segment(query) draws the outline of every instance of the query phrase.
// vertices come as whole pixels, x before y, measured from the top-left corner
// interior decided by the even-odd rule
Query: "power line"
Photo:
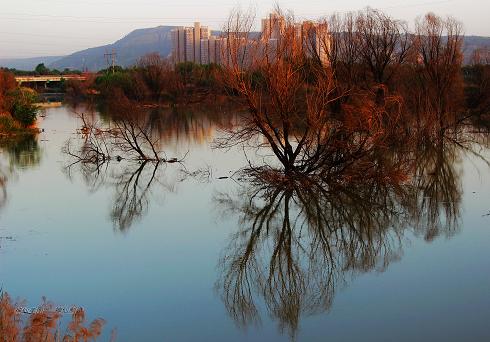
[[[401,9],[418,7],[434,5],[450,3],[450,2],[454,2],[457,0],[442,0],[440,1],[435,1],[419,3],[411,4],[399,4],[395,5],[378,7],[379,6],[371,6],[375,9],[383,10],[394,9]],[[357,9],[341,10],[337,10],[330,11],[328,10],[322,12],[326,13],[342,13],[355,12],[359,10],[359,8]],[[316,16],[323,15],[318,12],[314,13],[300,13],[301,18],[302,17],[311,16]]]
[[[113,48],[111,53],[106,53],[105,52],[104,57],[106,60],[107,65],[109,66],[109,58],[110,58],[112,66],[112,71],[113,75],[115,71],[116,58],[117,54],[114,49]]]
[[[34,42],[28,41],[30,42],[24,42],[16,40],[0,40],[0,43],[6,43],[10,44],[13,43],[17,43],[23,46],[26,45],[33,45],[45,47],[60,46],[60,44],[58,43],[51,43],[47,42],[47,43],[38,42]],[[80,48],[77,46],[73,46],[73,48]],[[66,45],[63,47],[70,48],[70,46],[66,46]]]
[[[39,17],[60,18],[83,19],[98,19],[131,20],[187,20],[196,19],[196,17],[124,17],[102,16],[83,16],[63,15],[41,14],[18,13],[14,13],[3,13],[0,15],[15,16],[26,16]],[[208,19],[217,19],[222,20],[222,17],[208,17],[206,18],[200,18],[205,20]]]
[[[166,21],[173,21],[175,22],[180,21],[191,22],[197,20],[208,22],[222,22],[226,21],[226,18],[220,17],[209,17],[205,18],[189,17],[126,17],[104,16],[83,16],[63,15],[41,14],[35,14],[12,12],[7,13],[1,13],[0,16],[3,16],[3,19],[12,20],[25,20],[27,19],[12,17],[13,16],[43,18],[74,19],[78,19],[82,22],[109,23],[137,23],[159,21],[157,22]],[[392,9],[416,7],[448,3],[456,1],[454,0],[443,0],[441,1],[434,1],[412,4],[400,4],[374,8],[383,9]],[[336,12],[350,12],[345,10],[340,11],[333,11]],[[102,19],[104,21],[98,21],[98,19]],[[307,15],[309,14],[302,13],[302,15]],[[311,15],[318,15],[318,11],[317,13]]]
[[[184,24],[198,20],[196,18],[188,19],[173,19],[169,18],[156,21],[156,19],[149,20],[129,21],[110,21],[88,20],[76,20],[65,18],[58,18],[55,22],[78,23],[88,23],[105,24],[109,24],[113,25],[116,24],[162,24],[162,21],[170,21],[169,24],[173,24],[177,23]],[[22,18],[4,17],[0,17],[2,20],[17,21],[26,21],[33,22],[31,21],[49,22],[53,22],[53,20],[48,18]],[[214,20],[210,21],[205,18],[199,20],[208,23],[222,23],[226,22],[226,19],[220,20]],[[167,26],[173,26],[169,25]]]
[[[29,36],[27,37],[34,36],[39,37],[64,38],[72,40],[75,39],[88,40],[93,41],[93,37],[68,36],[58,35],[44,34],[28,33],[14,32],[10,32],[0,31],[0,34],[11,35]],[[105,39],[111,39],[114,37],[109,37]]]
[[[76,5],[101,5],[117,6],[119,7],[124,6],[133,7],[135,2],[128,3],[120,2],[96,1],[76,1]],[[180,2],[173,4],[165,4],[165,7],[192,7],[194,8],[200,5],[198,4],[194,3],[190,4]],[[157,1],[153,2],[139,2],[138,0],[137,6],[154,6],[161,5],[161,2]],[[227,6],[221,2],[211,2],[207,1],[201,7],[218,6],[222,7]],[[41,1],[51,2],[55,1],[62,2],[64,6],[68,4],[66,0],[36,0],[36,2]]]

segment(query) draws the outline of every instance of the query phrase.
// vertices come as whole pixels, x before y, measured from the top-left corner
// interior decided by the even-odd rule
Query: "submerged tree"
[[[83,144],[78,145],[74,148],[71,140],[67,141],[63,150],[67,154],[71,156],[75,159],[74,163],[103,164],[111,160],[119,161],[123,159],[127,159],[139,161],[149,161],[159,163],[167,162],[172,163],[181,161],[181,159],[174,158],[166,158],[164,151],[161,150],[161,141],[159,137],[152,128],[151,118],[143,109],[133,102],[121,95],[111,103],[111,109],[114,113],[111,117],[110,126],[101,125],[100,122],[91,120],[83,114],[79,115],[83,125],[79,131],[84,140]]]
[[[417,86],[420,112],[431,121],[437,123],[438,128],[443,129],[449,127],[454,124],[461,109],[463,92],[461,71],[463,34],[461,24],[453,18],[444,19],[430,13],[416,23],[416,31],[414,44],[417,54],[414,63],[414,74],[417,78]]]
[[[186,169],[182,159],[164,157],[165,153],[158,150],[163,143],[189,130],[189,118],[182,113],[169,112],[166,116],[162,113],[146,112],[132,106],[124,107],[120,105],[111,107],[114,112],[108,114],[110,121],[106,123],[98,122],[97,117],[84,114],[79,115],[82,125],[77,138],[68,140],[63,150],[68,157],[64,170],[70,178],[79,174],[91,191],[97,191],[103,187],[108,187],[114,192],[110,212],[110,217],[117,231],[127,232],[131,226],[145,215],[153,199],[160,199],[166,194],[172,192],[176,184],[190,177],[205,179],[206,170],[199,170],[190,171]],[[202,127],[209,118],[203,114],[201,123],[195,124],[195,128]],[[198,135],[202,132],[194,132]]]
[[[407,28],[405,24],[391,18],[382,12],[368,8],[356,16],[355,30],[358,37],[358,49],[361,59],[361,67],[366,76],[364,78],[367,83],[373,82],[378,88],[376,95],[376,101],[383,101],[384,97],[384,90],[396,74],[406,59],[409,54],[411,46],[410,36]]]
[[[236,13],[229,20],[228,26],[225,30],[227,46],[225,58],[227,62],[223,68],[223,80],[225,85],[238,95],[238,100],[249,109],[249,113],[243,118],[241,127],[233,131],[224,139],[218,141],[218,146],[229,146],[249,141],[258,136],[256,147],[269,147],[287,175],[299,173],[328,175],[334,159],[340,164],[350,160],[354,162],[384,140],[387,132],[391,133],[399,116],[399,99],[395,97],[386,98],[382,106],[363,94],[342,107],[341,115],[332,111],[333,103],[349,93],[349,88],[339,93],[334,76],[323,57],[325,53],[324,48],[315,38],[328,33],[322,24],[310,23],[302,25],[300,34],[292,16],[284,17],[284,22],[280,26],[281,35],[276,39],[262,38],[258,40],[249,40],[251,15]]]

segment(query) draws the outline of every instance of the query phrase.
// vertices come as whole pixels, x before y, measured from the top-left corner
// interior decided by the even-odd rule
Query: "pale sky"
[[[315,19],[332,13],[363,9],[368,6],[383,10],[395,18],[407,21],[411,25],[415,18],[430,11],[442,16],[451,15],[463,22],[466,35],[475,35],[490,36],[490,0],[450,0],[446,1],[416,0],[373,0],[369,1],[355,0],[299,0],[267,1],[179,0],[172,1],[142,0],[1,0],[0,21],[0,58],[64,55],[83,49],[111,43],[135,29],[165,25],[191,25],[195,20],[216,30],[221,28],[231,9],[239,6],[244,9],[256,8],[258,28],[260,18],[272,10],[277,2],[283,9],[292,10],[297,17],[303,19]]]

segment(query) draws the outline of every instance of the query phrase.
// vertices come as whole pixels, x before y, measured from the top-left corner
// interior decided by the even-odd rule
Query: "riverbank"
[[[18,122],[7,114],[5,114],[0,116],[0,143],[4,143],[6,141],[15,141],[24,137],[28,135],[34,135],[39,133],[39,128],[32,126],[24,127]]]

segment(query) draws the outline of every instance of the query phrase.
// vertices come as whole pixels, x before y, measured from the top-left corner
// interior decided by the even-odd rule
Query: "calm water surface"
[[[348,195],[332,194],[323,203],[327,203],[333,226],[343,226],[342,220],[358,220],[358,226],[376,223],[383,226],[367,239],[333,236],[329,247],[320,250],[317,236],[306,227],[286,239],[277,231],[262,231],[254,241],[253,223],[268,202],[263,198],[250,207],[247,202],[255,188],[231,179],[222,179],[247,164],[242,150],[213,150],[209,144],[220,134],[219,127],[229,123],[229,119],[209,114],[169,114],[159,128],[167,157],[181,157],[189,151],[183,164],[145,165],[127,162],[115,163],[98,173],[75,166],[67,169],[70,159],[61,151],[68,139],[77,140],[76,130],[81,124],[69,107],[48,109],[40,126],[45,129],[36,141],[27,141],[17,148],[3,147],[1,154],[1,174],[3,189],[0,212],[0,286],[14,297],[22,298],[35,307],[44,295],[58,305],[84,307],[90,319],[101,317],[107,321],[106,338],[114,327],[120,341],[325,341],[490,340],[490,215],[490,168],[478,157],[455,147],[444,150],[445,178],[438,186],[442,195],[427,191],[419,195],[420,207],[410,210],[403,209],[402,199],[393,199],[386,208],[344,202]],[[278,198],[270,197],[280,206],[298,194],[280,193]],[[430,199],[435,199],[438,214],[435,218],[421,211],[430,209]],[[188,175],[196,170],[205,168],[208,175]],[[279,214],[272,220],[280,225],[286,215]],[[476,147],[478,152],[490,159],[486,148]]]

